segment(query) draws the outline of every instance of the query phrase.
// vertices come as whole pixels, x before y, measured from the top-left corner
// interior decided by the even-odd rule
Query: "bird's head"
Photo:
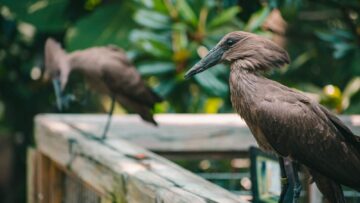
[[[238,68],[248,69],[250,71],[266,71],[272,68],[279,67],[289,63],[290,61],[288,54],[285,50],[266,38],[251,33],[240,31],[236,31],[225,35],[215,47],[209,51],[209,53],[197,63],[185,74],[185,78],[189,78],[217,64],[225,62],[238,64]]]
[[[66,86],[70,72],[70,67],[67,55],[58,42],[51,38],[48,38],[45,45],[45,63],[44,80],[48,80],[51,79],[53,83],[54,88],[57,99],[57,104],[59,109],[61,110],[63,105],[62,104],[62,93]]]
[[[51,79],[54,80],[59,80],[59,81],[61,85],[61,90],[64,90],[65,86],[66,86],[70,70],[70,68],[68,60],[67,55],[61,46],[58,42],[51,38],[48,38],[45,45],[45,64],[44,79],[47,80]]]

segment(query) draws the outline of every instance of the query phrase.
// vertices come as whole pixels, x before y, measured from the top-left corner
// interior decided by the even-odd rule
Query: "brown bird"
[[[263,150],[275,153],[281,157],[290,159],[306,166],[320,190],[328,201],[332,203],[341,203],[345,202],[340,184],[348,186],[360,192],[360,140],[358,136],[354,135],[346,125],[332,113],[322,106],[301,93],[276,82],[263,77],[261,73],[288,64],[290,60],[287,52],[269,40],[257,35],[245,32],[237,31],[228,34],[200,61],[185,74],[186,79],[219,63],[226,62],[230,63],[231,70],[229,79],[232,105],[240,115],[244,119],[258,143]],[[300,184],[296,179],[296,194],[293,201],[297,201]]]
[[[62,95],[67,83],[70,73],[74,71],[78,71],[84,75],[90,87],[99,92],[111,96],[112,100],[111,107],[108,118],[102,138],[105,138],[114,108],[115,101],[119,102],[125,108],[140,115],[142,119],[155,125],[157,124],[153,117],[152,110],[156,102],[160,102],[163,100],[149,88],[145,84],[140,75],[136,70],[134,66],[129,60],[123,50],[116,46],[96,47],[74,52],[67,54],[58,42],[50,38],[46,41],[45,48],[45,77],[52,78],[57,98],[57,103],[60,110],[68,98]]]

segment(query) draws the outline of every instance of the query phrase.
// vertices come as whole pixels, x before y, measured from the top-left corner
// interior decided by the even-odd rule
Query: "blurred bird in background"
[[[60,111],[64,109],[71,99],[71,96],[63,94],[71,72],[77,71],[83,74],[91,89],[110,96],[112,101],[106,124],[101,138],[105,139],[108,131],[116,100],[119,103],[126,109],[140,115],[142,119],[155,125],[157,124],[153,117],[152,109],[157,102],[161,102],[162,98],[160,97],[147,86],[134,66],[127,57],[124,51],[120,48],[114,45],[102,47],[95,47],[70,53],[66,53],[59,43],[50,38],[46,40],[45,49],[45,70],[44,77],[52,80],[57,100],[57,106]]]
[[[230,81],[231,101],[233,106],[247,124],[262,150],[275,153],[284,159],[289,159],[302,164],[306,166],[324,197],[331,203],[344,203],[345,199],[340,185],[346,185],[360,192],[360,137],[356,136],[342,121],[324,107],[310,99],[303,94],[262,76],[262,73],[289,63],[290,59],[286,51],[271,41],[255,34],[240,31],[229,33],[203,58],[186,73],[185,78],[189,78],[219,63],[227,62],[231,64]],[[294,196],[290,202],[297,202],[301,189],[301,185],[295,170],[294,183]],[[280,197],[280,202],[284,202],[287,186]],[[287,175],[291,173],[288,169],[281,167]]]

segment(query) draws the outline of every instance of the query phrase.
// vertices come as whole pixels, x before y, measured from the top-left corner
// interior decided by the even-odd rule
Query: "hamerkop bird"
[[[163,101],[162,99],[149,88],[145,84],[140,75],[127,57],[124,51],[116,46],[96,47],[74,52],[67,54],[62,48],[59,43],[50,38],[46,41],[45,50],[45,67],[46,65],[45,75],[53,79],[54,86],[59,108],[61,109],[66,99],[63,93],[68,81],[69,76],[72,71],[78,71],[84,75],[90,87],[97,91],[111,96],[112,100],[108,118],[102,137],[105,138],[107,133],[114,108],[115,100],[120,103],[123,107],[140,115],[142,119],[155,125],[157,124],[153,117],[152,110],[155,103]]]
[[[301,93],[262,76],[260,73],[288,64],[290,60],[287,52],[271,41],[257,35],[245,32],[237,31],[228,34],[203,58],[186,73],[185,78],[189,78],[219,63],[226,62],[230,63],[230,87],[232,104],[235,109],[246,122],[260,147],[266,151],[275,153],[281,157],[290,159],[306,166],[320,190],[330,203],[341,203],[345,202],[340,184],[348,186],[360,192],[360,139],[340,120],[324,107]],[[297,179],[296,192],[293,201],[296,202],[299,195],[300,183]]]

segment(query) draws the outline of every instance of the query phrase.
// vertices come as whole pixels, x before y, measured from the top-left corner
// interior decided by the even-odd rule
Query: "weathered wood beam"
[[[219,127],[208,125],[206,119],[198,123],[200,129],[193,131],[189,119],[185,118],[180,126],[176,124],[179,120],[168,123],[169,117],[158,119],[163,127],[158,129],[143,123],[135,116],[117,117],[112,123],[110,131],[112,137],[103,142],[94,137],[102,132],[102,117],[98,118],[92,115],[79,116],[71,115],[41,115],[36,118],[35,138],[38,150],[64,169],[68,167],[68,171],[74,174],[103,197],[104,201],[112,200],[112,202],[216,202],[246,202],[246,201],[182,168],[171,162],[153,153],[119,138],[117,134],[125,136],[139,135],[143,134],[149,137],[156,135],[163,137],[177,136],[183,138],[183,136],[204,136],[212,131],[213,137],[231,135],[235,131],[219,131]],[[221,123],[228,129],[236,129],[241,123],[230,124],[222,119]],[[182,134],[183,129],[188,129]]]
[[[144,122],[136,115],[114,116],[110,130],[108,135],[111,140],[118,138],[125,139],[152,151],[173,154],[186,152],[194,155],[198,154],[241,154],[248,151],[249,146],[257,146],[254,138],[243,120],[236,114],[161,114],[156,116],[156,120],[160,123],[158,128]],[[89,132],[96,136],[101,134],[106,120],[106,115],[92,114],[78,115],[80,114],[68,114],[64,115],[48,114],[48,119],[60,119],[71,124],[76,128],[82,131]],[[360,116],[340,116],[341,119],[353,130],[355,134],[360,134]]]

